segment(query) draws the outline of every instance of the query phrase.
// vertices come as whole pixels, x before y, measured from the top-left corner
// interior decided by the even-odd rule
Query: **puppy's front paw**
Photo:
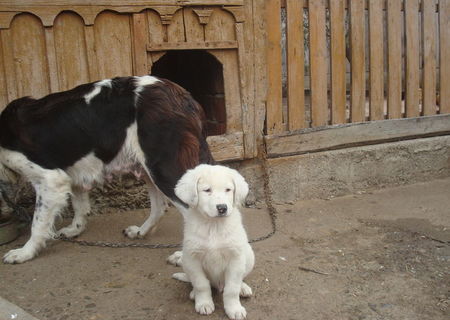
[[[208,315],[212,313],[215,309],[215,308],[214,304],[212,300],[205,300],[201,301],[196,301],[195,306],[196,311],[201,314],[204,315]]]
[[[21,248],[19,249],[10,250],[10,251],[4,255],[3,260],[4,263],[13,264],[17,264],[25,262],[34,258],[37,253],[37,251],[35,250],[31,250],[27,248]]]
[[[225,308],[225,311],[227,315],[230,319],[237,320],[241,320],[246,318],[247,313],[245,308],[241,305],[236,305],[229,307]]]
[[[167,262],[175,266],[182,266],[182,251],[177,251],[175,252],[167,258]]]
[[[140,227],[136,226],[130,226],[123,230],[123,234],[129,238],[131,239],[142,238],[143,238],[143,236],[140,231]]]

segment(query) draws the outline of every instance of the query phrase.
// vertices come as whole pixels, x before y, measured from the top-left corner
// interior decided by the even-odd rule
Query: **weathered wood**
[[[204,26],[202,25],[202,21],[205,22],[206,16],[208,17],[208,22],[211,15],[207,16],[207,12],[212,13],[212,8],[206,11],[199,9],[188,8],[184,8],[183,10],[185,30],[186,30],[186,42],[201,42],[205,41],[205,35]],[[200,16],[204,18],[200,21]]]
[[[242,132],[235,132],[237,133],[223,135],[219,136],[211,136],[207,138],[207,141],[212,153],[214,159],[219,162],[224,161],[236,160],[240,160],[244,159],[243,135]]]
[[[163,20],[162,23],[166,25],[167,39],[168,42],[182,42],[186,41],[186,37],[184,28],[183,9],[180,10],[176,11],[172,18],[170,22],[170,24],[166,24]]]
[[[439,19],[440,41],[440,110],[440,114],[450,113],[450,83],[449,79],[450,71],[450,6],[450,0],[439,0]]]
[[[89,75],[89,81],[95,81],[101,79],[99,72],[99,63],[96,54],[87,54],[88,69]],[[95,33],[94,26],[86,26],[85,29],[85,34],[86,51],[90,53],[96,52],[95,51]]]
[[[0,37],[2,45],[2,51],[4,70],[5,74],[4,75],[5,80],[7,78],[6,84],[7,94],[7,101],[10,102],[18,97],[17,88],[17,79],[16,74],[14,68],[14,55],[12,45],[11,46],[12,41],[11,30],[0,30]]]
[[[167,42],[159,44],[149,44],[147,47],[147,51],[152,52],[174,50],[185,50],[208,49],[234,49],[238,48],[238,41],[203,41],[201,42],[174,42],[176,43]]]
[[[267,27],[267,50],[266,54],[268,63],[267,64],[267,100],[266,105],[267,113],[266,128],[268,134],[278,133],[283,131],[282,104],[282,67],[281,44],[281,25],[280,0],[265,0],[265,16]]]
[[[309,16],[310,38],[310,64],[311,86],[311,110],[312,126],[314,127],[326,125],[328,122],[328,110],[327,87],[327,55],[325,25],[325,0],[316,0],[318,1],[309,2]]]
[[[287,38],[286,48],[287,52],[287,63],[290,68],[287,68],[288,94],[288,130],[296,130],[305,127],[305,109],[304,86],[304,44],[303,21],[303,0],[287,0],[286,4],[287,16],[287,24],[286,28]]]
[[[416,117],[420,115],[419,104],[419,57],[420,53],[419,42],[419,20],[418,18],[419,0],[405,0],[404,4],[405,8],[405,26],[406,48],[406,109],[405,107],[406,117]]]
[[[401,77],[402,69],[401,33],[401,23],[402,19],[401,4],[401,0],[391,0],[387,2],[388,30],[388,107],[387,111],[389,119],[402,118],[402,75]]]
[[[5,108],[8,102],[7,81],[5,72],[3,72],[4,68],[3,49],[3,47],[1,39],[1,32],[4,30],[0,30],[0,53],[2,53],[2,55],[0,55],[0,112]]]
[[[304,129],[290,134],[265,136],[268,156],[273,157],[283,156],[328,150],[371,144],[400,140],[422,137],[438,135],[450,134],[450,115],[435,115],[435,116],[390,120],[384,120],[342,125],[336,125],[323,128]]]
[[[341,124],[346,122],[346,62],[345,39],[345,0],[336,0],[329,3],[330,9],[331,44],[331,124]]]
[[[423,11],[422,37],[423,39],[423,72],[422,85],[423,91],[422,95],[423,115],[431,115],[436,114],[436,4],[435,0],[428,0],[426,1],[422,1]]]
[[[133,0],[132,4],[136,6],[149,5],[179,5],[180,2],[187,6],[196,5],[244,5],[244,0],[182,0],[184,1],[176,0]],[[51,5],[58,6],[72,6],[83,5],[87,6],[92,5],[92,0],[23,0],[19,1],[15,0],[2,0],[2,5],[9,6],[20,6],[24,7],[31,6],[47,6]],[[103,6],[120,6],[124,4],[124,0],[96,0],[94,5]]]
[[[149,74],[149,69],[147,61],[147,55],[148,29],[148,25],[145,13],[132,14],[132,30],[133,58],[133,75],[144,75]]]
[[[350,34],[351,56],[351,89],[350,118],[351,122],[358,122],[365,121],[366,86],[365,81],[366,81],[365,74],[365,38],[364,34],[365,24],[364,0],[352,0],[350,3]]]
[[[374,0],[369,2],[369,33],[370,67],[370,120],[380,120],[384,119],[384,73],[383,56],[384,52],[383,31],[383,0]]]
[[[55,45],[57,65],[57,71],[59,82],[59,86],[60,90],[67,90],[83,83],[89,82],[90,78],[89,76],[88,55],[85,38],[85,28],[82,19],[77,15],[71,12],[66,12],[59,15],[56,19],[53,26],[55,41]]]
[[[45,27],[44,29],[46,49],[46,56],[48,65],[48,69],[50,84],[50,91],[55,92],[60,91],[59,78],[59,74],[57,68],[56,50],[55,45],[54,32],[53,28]]]

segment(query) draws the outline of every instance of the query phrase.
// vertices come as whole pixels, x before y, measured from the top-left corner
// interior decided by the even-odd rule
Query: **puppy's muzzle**
[[[218,212],[218,216],[221,217],[226,216],[227,212],[227,205],[225,204],[220,204],[216,205],[216,207]]]

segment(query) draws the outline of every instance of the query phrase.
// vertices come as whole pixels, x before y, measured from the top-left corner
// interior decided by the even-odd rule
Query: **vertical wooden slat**
[[[286,30],[287,36],[287,70],[288,92],[288,128],[290,131],[306,127],[305,126],[304,75],[304,52],[303,17],[303,0],[286,0],[287,22],[287,26]]]
[[[60,89],[59,76],[56,55],[55,40],[53,27],[45,27],[44,29],[46,46],[46,50],[48,67],[50,84],[50,92],[58,92]]]
[[[365,6],[363,0],[354,0],[349,1],[350,13],[350,27],[351,33],[350,37],[351,51],[351,109],[350,114],[351,122],[361,122],[365,120],[365,39],[364,35],[365,25]]]
[[[440,40],[440,114],[450,113],[450,82],[449,78],[450,74],[450,0],[439,0],[439,18]]]
[[[314,1],[309,1],[309,16],[310,38],[310,64],[311,86],[311,107],[312,127],[327,125],[328,123],[327,82],[327,57],[326,42],[325,19],[325,0],[316,0]]]
[[[138,13],[132,15],[132,25],[133,35],[132,39],[133,45],[133,75],[145,75],[149,73],[149,70],[147,60],[147,52],[148,26],[146,17],[146,13]]]
[[[424,63],[423,70],[422,86],[423,92],[423,115],[431,115],[436,114],[436,4],[435,0],[426,0],[422,1],[423,9],[423,30],[422,28],[423,36],[423,59]]]
[[[370,120],[379,120],[384,119],[384,88],[383,84],[384,80],[384,74],[383,55],[384,51],[383,32],[383,0],[371,0],[369,3],[369,37],[370,59]]]
[[[346,122],[346,62],[345,39],[345,5],[344,0],[330,0],[329,4],[330,8],[331,46],[331,120],[332,124],[341,124]]]
[[[405,0],[404,7],[405,5],[405,25],[406,47],[406,117],[416,117],[420,115],[419,104],[419,62],[420,64],[419,55],[419,26],[418,24],[419,0]]]
[[[7,76],[8,80],[6,82],[7,94],[7,98],[8,102],[10,102],[18,97],[17,86],[17,79],[16,74],[14,68],[14,58],[13,49],[11,45],[12,41],[11,31],[7,29],[2,29],[0,32],[0,37],[2,44],[2,55],[5,73],[5,79]]]
[[[85,27],[85,31],[84,36],[85,34],[86,51],[88,52],[87,56],[88,68],[89,77],[89,81],[95,81],[100,79],[98,62],[97,58],[97,54],[95,54],[95,43],[94,26],[90,25]]]
[[[280,0],[266,0],[266,15],[267,37],[267,87],[267,119],[266,123],[267,127],[267,134],[273,134],[278,133],[282,131],[282,69],[281,46],[281,25]]]
[[[402,78],[401,74],[402,64],[401,39],[401,23],[402,19],[401,12],[401,0],[389,0],[387,3],[388,27],[388,119],[401,118],[401,109],[402,101],[401,94],[401,82]]]

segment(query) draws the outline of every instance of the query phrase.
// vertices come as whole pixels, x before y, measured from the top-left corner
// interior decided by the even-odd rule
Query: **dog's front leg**
[[[224,309],[229,318],[239,320],[246,318],[246,310],[241,304],[239,299],[241,291],[243,287],[243,279],[245,272],[245,260],[241,257],[234,257],[230,262],[225,272],[225,284],[223,294]]]
[[[197,312],[203,315],[207,315],[212,313],[215,308],[213,300],[212,301],[211,287],[210,283],[204,271],[200,261],[188,254],[183,251],[183,268],[191,282],[193,287],[193,290],[190,295],[190,298],[195,300],[195,308]]]

